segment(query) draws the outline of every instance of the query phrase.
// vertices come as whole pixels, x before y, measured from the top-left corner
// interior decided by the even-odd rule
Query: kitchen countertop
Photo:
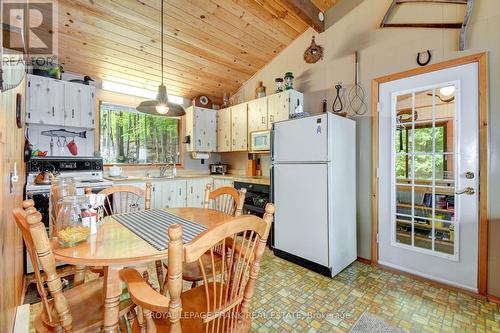
[[[247,176],[227,174],[225,175],[198,174],[197,174],[191,174],[187,175],[181,175],[174,178],[151,178],[136,176],[124,176],[127,178],[119,178],[107,176],[104,178],[112,181],[117,184],[152,181],[152,182],[165,181],[180,180],[184,180],[202,178],[206,178],[223,179],[249,183],[256,184],[266,185],[270,185],[270,178],[263,176]]]

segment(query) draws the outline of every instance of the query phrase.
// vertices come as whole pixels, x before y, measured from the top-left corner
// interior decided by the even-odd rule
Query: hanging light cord
[[[163,74],[164,66],[164,20],[164,0],[161,0],[161,83],[163,86],[164,82],[164,72]]]

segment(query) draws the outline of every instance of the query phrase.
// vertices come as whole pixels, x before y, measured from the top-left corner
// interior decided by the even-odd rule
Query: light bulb
[[[158,104],[155,108],[158,113],[161,114],[167,114],[169,110],[169,107],[165,104]]]
[[[456,89],[455,86],[447,86],[440,89],[440,94],[443,96],[448,97],[454,94]]]

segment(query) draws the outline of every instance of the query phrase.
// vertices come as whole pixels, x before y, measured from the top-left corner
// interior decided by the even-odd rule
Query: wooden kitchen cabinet
[[[231,108],[227,108],[217,111],[217,152],[230,152],[232,149],[232,141],[231,129],[232,125],[231,116]]]
[[[208,178],[191,179],[187,180],[187,185],[186,189],[187,193],[186,200],[186,206],[191,207],[202,208],[204,203],[204,199],[205,191],[207,184],[212,185],[213,181],[212,178]]]
[[[256,131],[260,131],[268,129],[268,106],[267,97],[262,97],[264,98],[255,99],[249,102],[248,103],[248,133]]]
[[[217,148],[217,110],[203,108],[191,106],[186,109],[186,137],[188,140],[187,151],[206,152],[214,152]]]
[[[27,78],[28,82],[27,91],[27,118],[26,122],[32,124],[39,124],[94,129],[95,125],[96,104],[95,103],[95,87],[28,74]]]
[[[186,180],[167,180],[165,181],[160,181],[152,182],[152,199],[151,203],[152,208],[162,209],[165,208],[173,208],[186,207]]]
[[[294,112],[298,105],[303,105],[303,94],[297,91],[293,90],[288,90],[283,92],[271,95],[267,97],[268,109],[268,129],[272,129],[272,123],[280,121],[289,119],[289,115]]]
[[[64,125],[64,83],[58,80],[31,75],[28,75],[27,88],[27,115],[26,122],[34,124],[59,125]]]
[[[65,95],[64,102],[65,100],[65,126],[88,128],[95,128],[95,88],[91,86],[87,86],[82,84],[72,83],[65,83],[65,87],[64,91]]]
[[[232,151],[247,151],[248,147],[247,108],[247,103],[243,103],[231,107],[232,137]]]

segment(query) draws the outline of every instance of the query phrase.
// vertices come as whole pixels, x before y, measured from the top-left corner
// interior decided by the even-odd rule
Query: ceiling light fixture
[[[157,96],[155,100],[150,100],[142,102],[136,109],[141,112],[154,115],[160,115],[168,117],[179,117],[185,115],[185,110],[181,105],[169,102],[168,94],[167,93],[167,89],[164,83],[164,0],[161,0],[161,69],[161,84],[158,88],[158,92]]]
[[[452,96],[455,92],[456,89],[455,86],[445,86],[447,87],[442,87],[440,90],[440,95],[447,97]]]

